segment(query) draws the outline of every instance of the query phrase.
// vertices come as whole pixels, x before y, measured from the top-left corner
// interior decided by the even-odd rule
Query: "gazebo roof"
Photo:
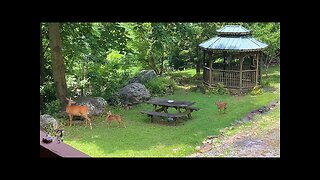
[[[206,41],[198,45],[202,48],[205,49],[210,49],[216,51],[244,51],[248,52],[257,51],[261,51],[268,46],[268,45],[259,41],[255,39],[250,36],[251,35],[250,31],[241,26],[237,25],[228,25],[218,30],[217,29],[218,36],[217,36]]]

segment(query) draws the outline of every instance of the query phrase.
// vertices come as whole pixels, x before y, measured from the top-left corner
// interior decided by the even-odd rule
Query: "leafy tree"
[[[264,52],[266,56],[264,60],[264,65],[266,69],[266,74],[268,77],[268,69],[270,65],[280,54],[280,23],[276,22],[274,23],[255,23],[247,24],[248,28],[251,30],[253,37],[267,44],[268,44],[268,46],[265,50]]]

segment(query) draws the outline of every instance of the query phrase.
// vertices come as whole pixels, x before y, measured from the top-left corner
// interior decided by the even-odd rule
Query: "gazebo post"
[[[209,59],[208,61],[209,73],[209,78],[210,76],[209,80],[210,87],[212,84],[212,53],[213,55],[212,51],[209,51],[208,54],[209,58],[207,59]]]
[[[263,63],[262,65],[263,61],[263,54],[264,53],[260,52],[261,61],[258,63],[260,63],[259,74],[259,79],[260,85],[262,82],[262,69]]]
[[[205,67],[206,62],[205,64],[205,49],[203,49],[203,67],[204,65]],[[205,71],[204,66],[203,68],[203,79],[206,83],[206,80],[205,73],[206,75]]]
[[[244,60],[244,56],[242,55],[240,55],[240,70],[239,74],[240,72],[239,76],[239,80],[240,80],[239,84],[240,88],[240,93],[242,90],[242,65]]]
[[[257,53],[256,56],[256,87],[258,85],[259,71],[259,53]]]

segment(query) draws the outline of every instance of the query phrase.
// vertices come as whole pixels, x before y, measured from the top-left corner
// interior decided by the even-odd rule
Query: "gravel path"
[[[261,115],[261,120],[254,121],[248,126],[240,126],[234,127],[234,129],[238,128],[240,131],[233,135],[218,136],[216,139],[215,137],[210,143],[203,145],[201,149],[206,149],[205,152],[198,152],[187,157],[280,157],[280,118],[274,118],[272,119],[268,118],[268,113]],[[228,134],[226,130],[223,134]]]

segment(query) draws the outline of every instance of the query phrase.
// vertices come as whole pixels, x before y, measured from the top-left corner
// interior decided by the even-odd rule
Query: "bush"
[[[251,94],[251,95],[256,96],[254,95],[259,95],[263,94],[263,90],[261,86],[256,86],[252,89]]]
[[[210,91],[214,94],[220,94],[218,95],[230,94],[230,93],[227,88],[226,89],[222,83],[217,83],[217,86],[212,90]]]
[[[48,103],[46,103],[46,107],[44,111],[44,114],[48,114],[52,116],[54,116],[59,113],[61,106],[60,108],[60,104],[59,100],[55,100],[53,101],[52,101]]]
[[[159,95],[163,95],[167,93],[174,93],[175,87],[176,89],[176,84],[174,80],[163,77],[159,77],[152,80],[151,80],[145,85],[148,90],[149,90],[151,94],[156,96]]]
[[[262,86],[267,87],[265,86],[270,86],[270,81],[268,80],[263,80],[261,83]]]

